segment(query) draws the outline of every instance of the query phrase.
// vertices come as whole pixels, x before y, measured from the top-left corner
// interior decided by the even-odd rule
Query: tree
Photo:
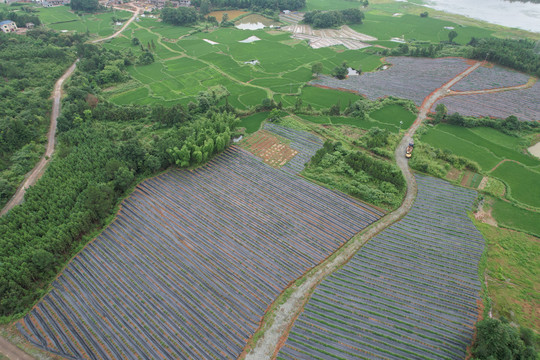
[[[430,15],[429,14],[427,11],[425,12],[420,13],[420,17],[426,18]]]
[[[535,360],[538,353],[529,337],[530,333],[523,331],[520,332],[508,323],[504,323],[498,319],[488,318],[478,322],[476,328],[477,328],[476,339],[474,343],[472,352],[474,357],[479,360],[504,359],[512,360],[514,359]]]
[[[99,3],[98,0],[71,0],[70,2],[70,6],[72,10],[79,10],[87,12],[92,12],[96,11],[99,7]]]
[[[274,108],[270,113],[268,119],[269,121],[274,122],[278,122],[281,118],[281,111],[276,108]]]
[[[151,52],[145,50],[139,57],[138,62],[139,64],[144,65],[148,65],[154,62],[155,61],[154,57]]]
[[[323,64],[320,62],[319,62],[312,65],[312,73],[316,75],[319,75],[323,70]]]
[[[114,193],[112,189],[109,185],[103,184],[92,184],[85,190],[83,195],[85,199],[85,206],[92,214],[93,221],[94,220],[102,219],[109,211],[112,206],[113,201],[114,197]]]
[[[452,43],[453,43],[453,41],[458,35],[458,34],[455,30],[451,30],[448,34],[449,42]]]
[[[132,42],[131,40],[132,45],[137,46],[141,45],[140,44],[140,40],[136,37],[132,38]]]
[[[199,9],[199,11],[201,15],[207,15],[209,12],[210,14],[210,9],[211,5],[209,0],[202,0]]]
[[[343,62],[341,66],[338,66],[333,69],[332,74],[335,77],[341,80],[346,78],[348,73],[348,66],[346,62]]]

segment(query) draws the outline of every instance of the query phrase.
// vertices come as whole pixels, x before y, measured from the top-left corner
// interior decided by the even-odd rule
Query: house
[[[46,0],[48,1],[43,1],[42,5],[45,7],[51,7],[64,5],[69,4],[70,0]]]
[[[0,22],[0,28],[4,33],[15,32],[17,29],[16,23],[10,20],[5,20]]]
[[[31,22],[27,23],[26,22],[25,27],[28,29],[33,29],[35,26],[35,24]]]
[[[179,2],[179,6],[184,7],[190,7],[191,5],[191,1],[189,0],[180,0]]]

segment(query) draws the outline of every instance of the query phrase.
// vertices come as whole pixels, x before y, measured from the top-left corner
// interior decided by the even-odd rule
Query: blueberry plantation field
[[[291,330],[287,340],[278,355],[278,359],[318,358],[322,359],[341,358],[353,359],[366,358],[463,359],[478,316],[481,289],[478,277],[478,264],[483,252],[484,240],[467,215],[476,197],[476,193],[434,178],[417,176],[418,194],[412,209],[402,220],[387,229],[363,246],[347,265],[324,280],[317,288]]]
[[[327,257],[357,232],[381,217],[382,213],[351,198],[310,183],[297,176],[293,166],[282,170],[274,169],[244,150],[234,146],[203,167],[193,170],[173,170],[141,183],[124,202],[115,220],[71,262],[53,284],[53,288],[17,326],[32,344],[68,358],[96,358],[121,359],[126,354],[145,359],[186,358],[237,358],[270,304],[287,285]],[[314,139],[281,129],[269,129],[279,131],[290,138],[294,147]]]

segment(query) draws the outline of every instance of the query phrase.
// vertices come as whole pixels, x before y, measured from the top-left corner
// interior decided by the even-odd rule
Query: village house
[[[5,20],[0,22],[0,28],[4,33],[15,32],[16,32],[17,28],[16,23],[10,20]]]

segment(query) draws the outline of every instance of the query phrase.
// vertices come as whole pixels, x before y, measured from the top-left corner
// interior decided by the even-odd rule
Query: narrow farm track
[[[50,127],[48,133],[46,150],[43,156],[33,169],[26,175],[24,180],[8,203],[4,207],[0,212],[1,217],[15,206],[20,204],[23,200],[27,189],[31,186],[35,184],[45,171],[46,165],[50,162],[55,146],[55,140],[57,120],[60,110],[60,101],[63,93],[62,88],[63,84],[67,78],[69,78],[74,71],[78,60],[77,59],[57,81],[54,87],[53,94],[53,103],[50,120]]]
[[[44,173],[47,165],[50,161],[56,145],[55,139],[56,133],[57,119],[60,113],[61,103],[63,92],[62,88],[64,83],[73,73],[79,60],[77,59],[60,78],[56,82],[52,93],[53,103],[50,120],[50,125],[48,133],[46,150],[43,156],[33,169],[25,175],[25,179],[11,199],[0,212],[1,217],[14,207],[22,202],[27,189],[35,184]],[[129,26],[129,25],[136,17],[141,9],[135,6],[134,15],[126,22],[122,28],[112,35],[104,38],[95,39],[90,43],[97,43],[111,39],[117,36]]]
[[[56,140],[55,142],[57,119],[60,113],[61,103],[63,92],[62,88],[65,81],[71,76],[75,69],[78,58],[57,81],[52,94],[53,98],[53,104],[51,112],[51,116],[50,127],[48,133],[46,150],[43,156],[38,163],[25,177],[25,179],[19,187],[14,195],[0,212],[1,217],[14,207],[22,202],[27,189],[36,183],[46,170],[46,166],[50,161],[55,148]],[[9,342],[4,338],[0,336],[0,353],[12,360],[31,360],[33,357]],[[136,10],[133,15],[120,30],[108,37],[94,40],[92,43],[96,43],[116,37],[134,20],[139,13],[140,8],[136,7]]]
[[[406,148],[418,128],[426,118],[435,102],[449,93],[451,87],[480,67],[483,63],[477,62],[439,88],[434,91],[423,101],[416,120],[402,139],[395,151],[396,162],[405,177],[407,185],[407,193],[401,206],[351,239],[342,249],[338,255],[322,263],[303,279],[303,283],[298,286],[294,285],[290,288],[292,292],[289,298],[275,308],[274,313],[265,318],[258,331],[264,334],[251,350],[246,348],[241,358],[248,360],[269,359],[276,358],[296,320],[309,300],[313,292],[323,279],[333,273],[349,261],[362,246],[375,236],[405,216],[412,207],[417,193],[417,186],[414,176],[410,170],[407,160],[404,156]],[[281,301],[280,297],[276,301]]]

